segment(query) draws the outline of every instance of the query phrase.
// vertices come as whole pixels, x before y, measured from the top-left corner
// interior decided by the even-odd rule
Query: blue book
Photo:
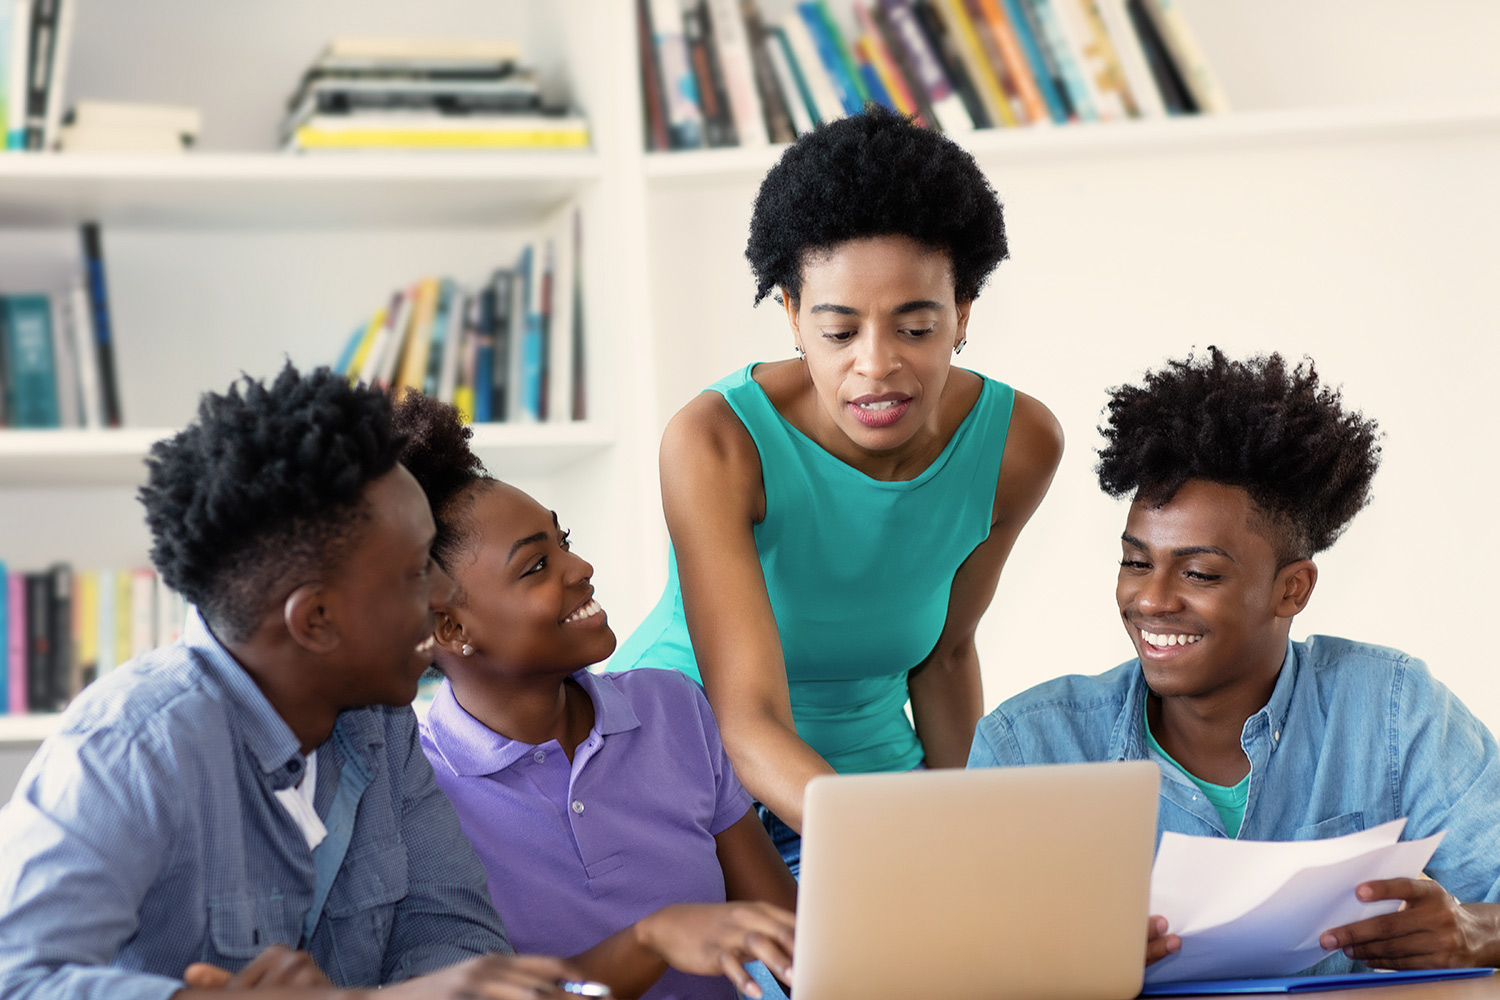
[[[816,0],[805,0],[797,5],[798,12],[805,22],[841,104],[848,115],[858,114],[862,110],[864,98],[858,82],[846,67],[844,59],[824,17],[824,12]]]
[[[364,336],[366,324],[361,324],[351,335],[346,342],[333,369],[338,374],[349,376],[353,358],[356,351]]]
[[[475,353],[473,380],[473,422],[486,423],[494,419],[497,388],[494,383],[493,371],[496,351],[495,332],[495,293],[492,285],[480,290],[478,301],[478,312],[474,339]]]
[[[532,247],[528,246],[523,251],[518,267],[523,327],[520,333],[519,401],[519,417],[526,422],[539,422],[541,418],[541,399],[544,357],[543,329],[541,307],[541,263]]]
[[[60,425],[50,300],[45,295],[16,295],[3,298],[5,363],[11,426],[19,428],[52,428]]]
[[[862,62],[857,65],[871,100],[893,111],[899,110],[891,98],[874,67],[869,62]]]
[[[1098,121],[1098,116],[1091,99],[1080,67],[1066,36],[1058,14],[1050,0],[1027,0],[1034,10],[1042,44],[1050,48],[1051,54],[1075,112],[1081,121]]]
[[[1459,968],[1455,969],[1422,969],[1358,973],[1227,980],[1207,980],[1149,984],[1142,989],[1140,996],[1195,996],[1208,994],[1285,993],[1319,992],[1369,986],[1382,986],[1396,983],[1493,976],[1496,970],[1492,968]]]
[[[1046,58],[1031,25],[1029,10],[1023,0],[1002,0],[1007,17],[1029,64],[1050,116],[1057,125],[1068,122],[1069,112],[1059,92],[1053,68]]]

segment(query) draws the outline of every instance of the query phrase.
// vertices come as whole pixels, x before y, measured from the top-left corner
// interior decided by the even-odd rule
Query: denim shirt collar
[[[457,701],[450,684],[445,679],[427,713],[425,726],[429,739],[453,773],[462,776],[484,776],[502,771],[524,757],[529,757],[538,747],[495,732],[468,713]],[[586,669],[573,673],[572,679],[581,686],[593,703],[595,718],[593,732],[602,737],[639,728],[641,724],[626,696],[612,683],[601,683],[597,676]]]

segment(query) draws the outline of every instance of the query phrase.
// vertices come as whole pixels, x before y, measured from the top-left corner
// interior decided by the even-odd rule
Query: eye
[[[559,546],[565,551],[570,551],[571,547],[570,539],[572,533],[571,529],[562,531],[559,537]]]
[[[1150,564],[1144,561],[1138,560],[1134,560],[1126,558],[1121,560],[1119,565],[1125,570],[1137,572],[1145,571],[1150,569]]]
[[[905,329],[900,332],[914,339],[921,339],[933,333],[935,329],[935,324],[926,328],[918,329]]]
[[[854,331],[850,330],[834,330],[822,332],[822,337],[827,340],[840,344],[845,343],[854,336]]]
[[[1200,582],[1212,582],[1220,579],[1222,575],[1216,574],[1210,574],[1191,570],[1185,571],[1184,575],[1189,579]]]
[[[547,560],[545,556],[541,556],[524,571],[520,576],[523,578],[545,570],[547,566]]]

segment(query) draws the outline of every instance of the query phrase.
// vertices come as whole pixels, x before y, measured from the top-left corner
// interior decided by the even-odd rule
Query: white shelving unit
[[[163,0],[128,5],[82,0],[70,94],[202,104],[207,114],[203,149],[180,159],[0,157],[0,292],[50,287],[77,267],[77,221],[103,221],[128,430],[106,434],[0,434],[0,551],[15,565],[127,550],[143,561],[147,542],[130,494],[149,442],[189,419],[198,392],[223,388],[240,370],[269,375],[285,356],[302,365],[331,361],[351,325],[394,285],[432,271],[479,277],[514,253],[525,230],[568,203],[583,207],[591,415],[584,426],[483,427],[477,440],[486,462],[558,510],[597,569],[598,592],[622,637],[651,607],[666,575],[655,454],[663,422],[700,388],[746,362],[790,354],[784,317],[774,303],[750,310],[753,287],[742,253],[752,196],[777,149],[643,153],[633,4],[600,0],[269,1],[241,7]],[[1500,310],[1490,292],[1500,238],[1500,70],[1490,51],[1500,23],[1494,0],[1323,0],[1180,0],[1238,110],[1228,117],[979,132],[964,138],[1005,203],[1013,252],[976,305],[964,362],[1045,400],[1064,422],[1069,447],[1051,495],[1019,543],[979,634],[988,703],[1059,672],[1101,670],[1129,656],[1109,602],[1121,509],[1100,496],[1089,472],[1103,390],[1195,345],[1311,354],[1389,433],[1376,502],[1322,561],[1325,582],[1293,634],[1321,630],[1391,643],[1421,655],[1493,725],[1500,724],[1500,699],[1481,640],[1445,623],[1487,621],[1493,588],[1480,569],[1500,558],[1489,524],[1489,492],[1455,472],[1488,450],[1488,374],[1500,367]],[[285,157],[268,151],[280,102],[325,38],[337,33],[513,35],[590,116],[594,149],[585,155]],[[0,743],[40,737],[46,720],[0,720]],[[1391,587],[1410,559],[1433,587]],[[1419,525],[1421,553],[1391,555]],[[761,0],[770,19],[792,10],[792,0]],[[1436,483],[1444,515],[1432,517]]]

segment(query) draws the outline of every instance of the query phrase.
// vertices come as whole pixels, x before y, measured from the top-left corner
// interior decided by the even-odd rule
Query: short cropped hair
[[[391,429],[389,400],[378,391],[358,386],[323,367],[303,376],[288,362],[269,385],[244,375],[223,394],[204,393],[194,422],[171,438],[154,444],[147,459],[148,480],[139,492],[153,540],[151,558],[164,582],[198,607],[207,622],[226,640],[244,641],[285,590],[339,563],[367,517],[365,488],[394,468],[402,443]]]
[[[1311,358],[1291,367],[1279,353],[1235,362],[1210,345],[1206,356],[1169,361],[1163,368],[1146,374],[1141,384],[1117,386],[1111,392],[1096,472],[1103,491],[1117,498],[1131,496],[1153,505],[1165,504],[1189,480],[1203,480],[1243,488],[1274,526],[1281,565],[1327,550],[1370,499],[1370,485],[1381,458],[1377,422],[1345,408],[1338,388],[1322,385]]]
[[[952,263],[957,301],[966,303],[976,298],[991,272],[1008,253],[1001,205],[991,185],[970,154],[950,140],[876,104],[860,113],[819,125],[787,148],[763,181],[754,203],[746,254],[756,281],[756,304],[780,286],[795,301],[800,300],[803,268],[808,256],[856,238],[900,235],[947,254]]]

